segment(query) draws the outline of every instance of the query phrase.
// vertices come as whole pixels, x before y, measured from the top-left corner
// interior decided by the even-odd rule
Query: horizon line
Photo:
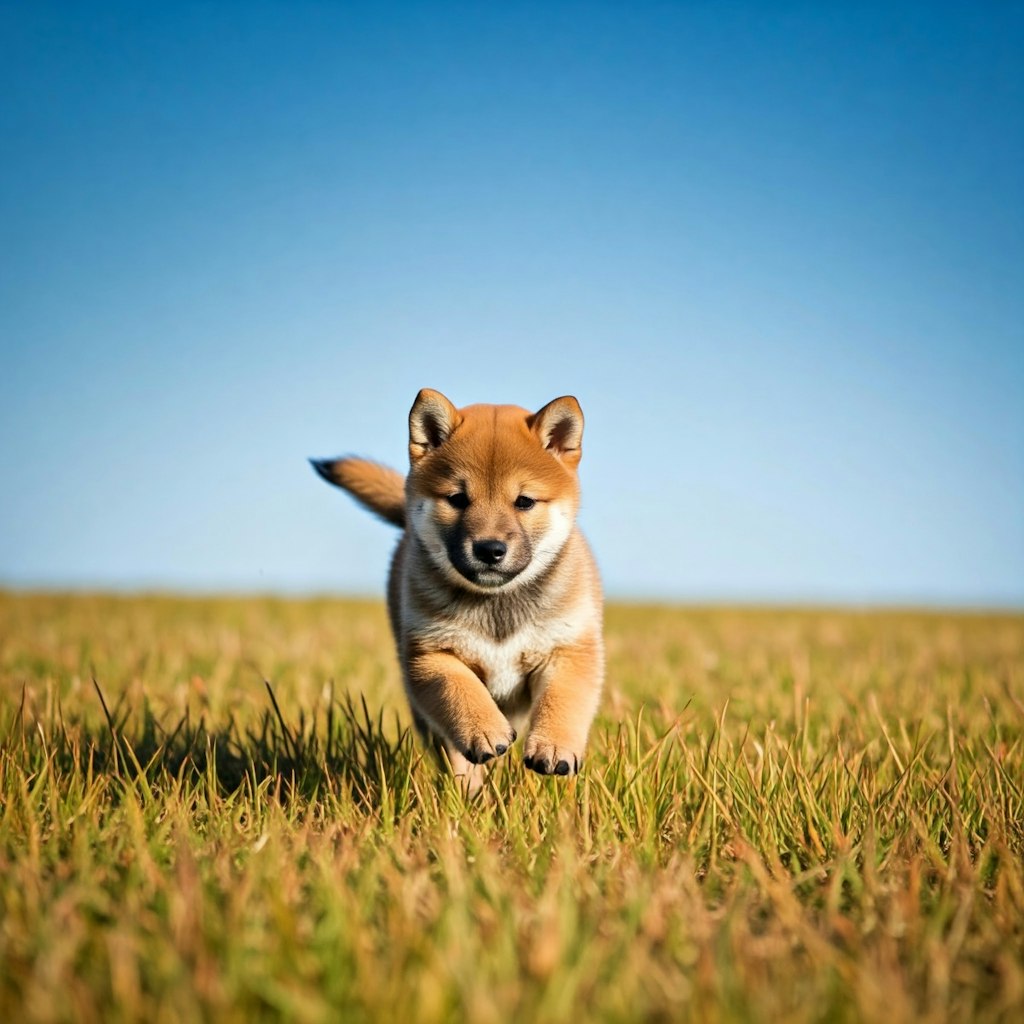
[[[725,608],[927,612],[1015,614],[1024,615],[1024,597],[1015,597],[881,593],[854,596],[840,593],[722,592],[687,591],[664,593],[612,590],[605,593],[605,604],[644,607]],[[23,597],[90,597],[192,599],[275,599],[288,601],[321,600],[385,602],[384,588],[374,592],[323,587],[265,587],[193,584],[189,585],[154,582],[127,582],[123,583],[18,581],[0,579],[0,596]]]

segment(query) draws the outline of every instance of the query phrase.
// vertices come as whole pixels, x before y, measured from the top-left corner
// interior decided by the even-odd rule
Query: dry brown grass
[[[616,607],[608,615],[609,687],[586,767],[579,780],[541,779],[523,770],[518,746],[494,768],[482,797],[470,803],[423,755],[410,736],[382,606],[359,602],[0,596],[0,1020],[335,1020],[622,1021],[1024,1020],[1024,616]]]

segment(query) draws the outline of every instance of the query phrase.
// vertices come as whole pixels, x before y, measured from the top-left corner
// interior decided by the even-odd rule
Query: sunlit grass
[[[492,770],[482,795],[468,802],[411,736],[382,606],[366,602],[0,596],[0,1020],[506,1021],[1024,1020],[1024,616],[617,607],[608,614],[609,684],[583,773],[578,780],[542,779],[522,769],[519,745]]]

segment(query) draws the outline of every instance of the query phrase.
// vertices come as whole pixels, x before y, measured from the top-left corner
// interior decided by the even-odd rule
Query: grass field
[[[612,607],[607,617],[610,681],[580,779],[541,779],[522,768],[519,743],[494,769],[480,798],[467,802],[412,741],[382,606],[374,602],[0,596],[0,1019],[7,1021],[467,1021],[1024,1021],[1024,620],[1022,616]]]

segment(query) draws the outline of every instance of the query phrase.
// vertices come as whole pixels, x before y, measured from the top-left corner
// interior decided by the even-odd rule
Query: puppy
[[[359,458],[311,461],[316,471],[383,519],[404,530],[390,566],[388,608],[407,694],[418,730],[441,745],[453,770],[474,791],[482,782],[481,765],[506,753],[525,726],[524,763],[536,773],[568,776],[578,772],[602,688],[604,669],[601,584],[593,557],[575,522],[578,506],[583,414],[575,397],[559,397],[535,413],[508,405],[473,405],[459,410],[437,390],[421,390],[409,414],[409,474],[404,480],[398,472]]]

